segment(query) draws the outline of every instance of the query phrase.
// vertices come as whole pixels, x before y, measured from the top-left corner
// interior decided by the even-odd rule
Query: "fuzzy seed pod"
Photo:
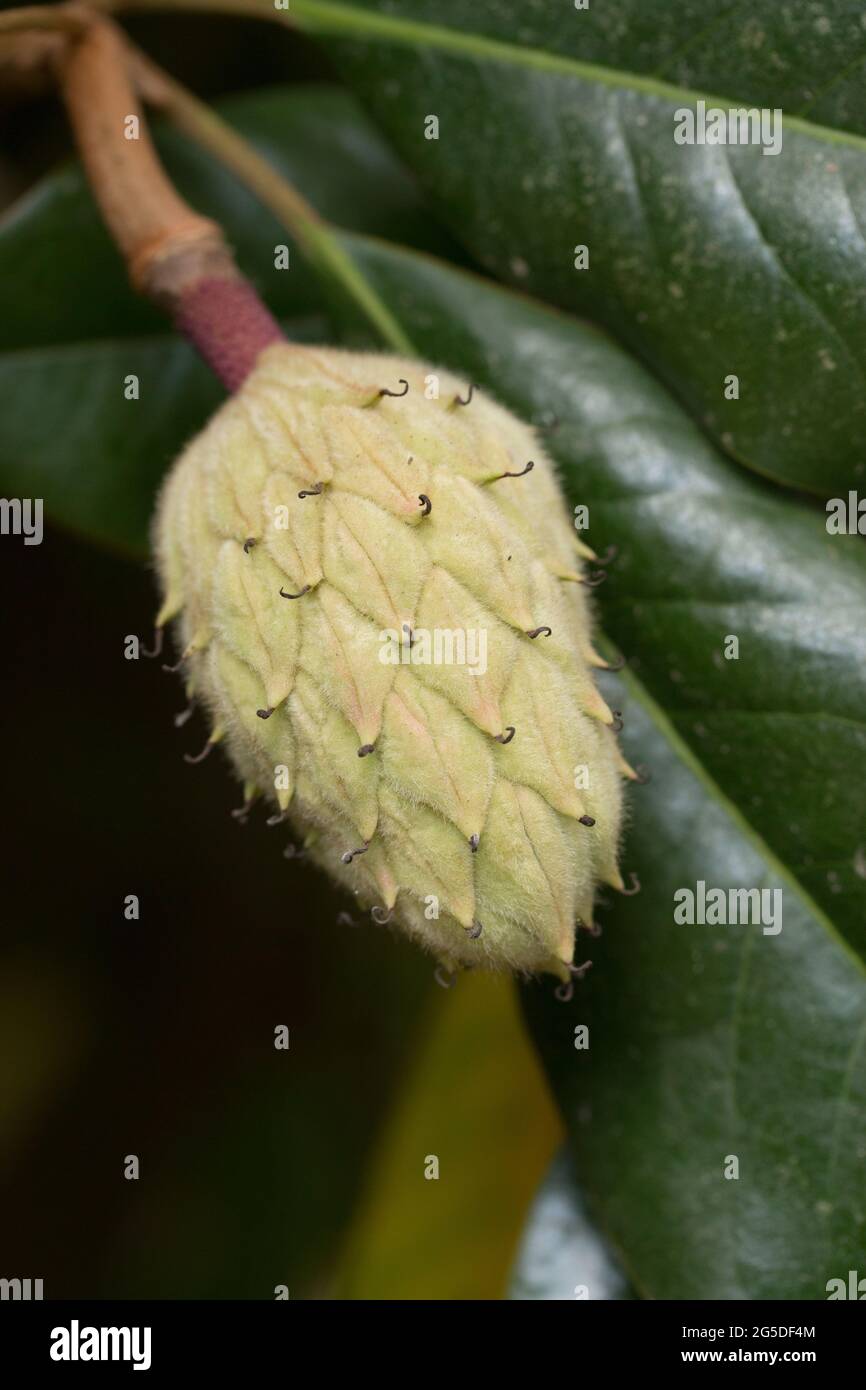
[[[448,968],[476,966],[569,977],[577,923],[591,924],[596,883],[623,887],[617,867],[622,775],[631,775],[616,746],[613,714],[594,686],[592,668],[605,665],[593,650],[580,560],[593,554],[576,539],[551,466],[532,431],[498,405],[449,376],[417,361],[282,344],[266,348],[249,378],[184,452],[164,485],[154,539],[164,597],[158,625],[177,619],[189,691],[210,713],[213,743],[223,740],[248,794],[272,797],[316,861],[382,920],[390,917]]]

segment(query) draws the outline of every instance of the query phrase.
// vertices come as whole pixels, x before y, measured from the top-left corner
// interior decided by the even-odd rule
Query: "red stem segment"
[[[205,277],[192,283],[181,292],[172,313],[175,324],[230,392],[235,392],[252,370],[261,351],[273,342],[286,341],[281,329],[248,280],[241,277],[234,279]]]

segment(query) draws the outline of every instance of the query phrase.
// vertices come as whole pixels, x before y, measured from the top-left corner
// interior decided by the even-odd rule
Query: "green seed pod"
[[[391,357],[281,344],[268,347],[243,385],[184,452],[164,485],[154,539],[164,597],[158,625],[176,620],[190,692],[210,713],[213,743],[223,740],[248,794],[273,797],[316,861],[382,920],[388,916],[448,968],[475,966],[569,977],[577,922],[590,926],[597,883],[623,887],[617,867],[622,775],[633,776],[616,748],[613,714],[594,686],[592,668],[606,664],[593,650],[580,560],[593,555],[575,536],[551,465],[532,431],[495,403],[427,365]]]

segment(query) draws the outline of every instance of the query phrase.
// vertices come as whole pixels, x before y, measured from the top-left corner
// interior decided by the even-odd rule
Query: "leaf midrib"
[[[519,46],[476,33],[446,28],[440,25],[362,10],[331,0],[292,0],[291,10],[285,13],[276,12],[276,17],[283,22],[323,34],[345,34],[437,49],[486,61],[494,61],[574,77],[613,89],[626,89],[666,101],[690,106],[700,99],[713,106],[761,109],[735,99],[672,84],[655,77],[617,70],[527,46]],[[814,139],[845,146],[866,153],[866,137],[816,124],[801,117],[783,114],[783,129],[798,132]],[[242,0],[229,0],[228,9],[249,13],[251,7]]]

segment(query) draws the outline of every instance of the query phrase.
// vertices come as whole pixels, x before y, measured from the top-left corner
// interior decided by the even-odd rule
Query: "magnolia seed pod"
[[[210,741],[223,743],[248,795],[270,797],[315,860],[381,921],[391,920],[450,969],[473,966],[569,978],[577,923],[591,925],[597,884],[623,888],[616,859],[622,816],[621,777],[631,775],[616,746],[614,715],[594,686],[593,669],[606,664],[594,651],[581,561],[593,555],[575,536],[550,462],[532,431],[493,401],[427,364],[392,357],[278,343],[266,348],[241,386],[185,450],[164,484],[155,524],[155,547],[164,598],[157,625],[175,621],[188,688],[212,720]]]

